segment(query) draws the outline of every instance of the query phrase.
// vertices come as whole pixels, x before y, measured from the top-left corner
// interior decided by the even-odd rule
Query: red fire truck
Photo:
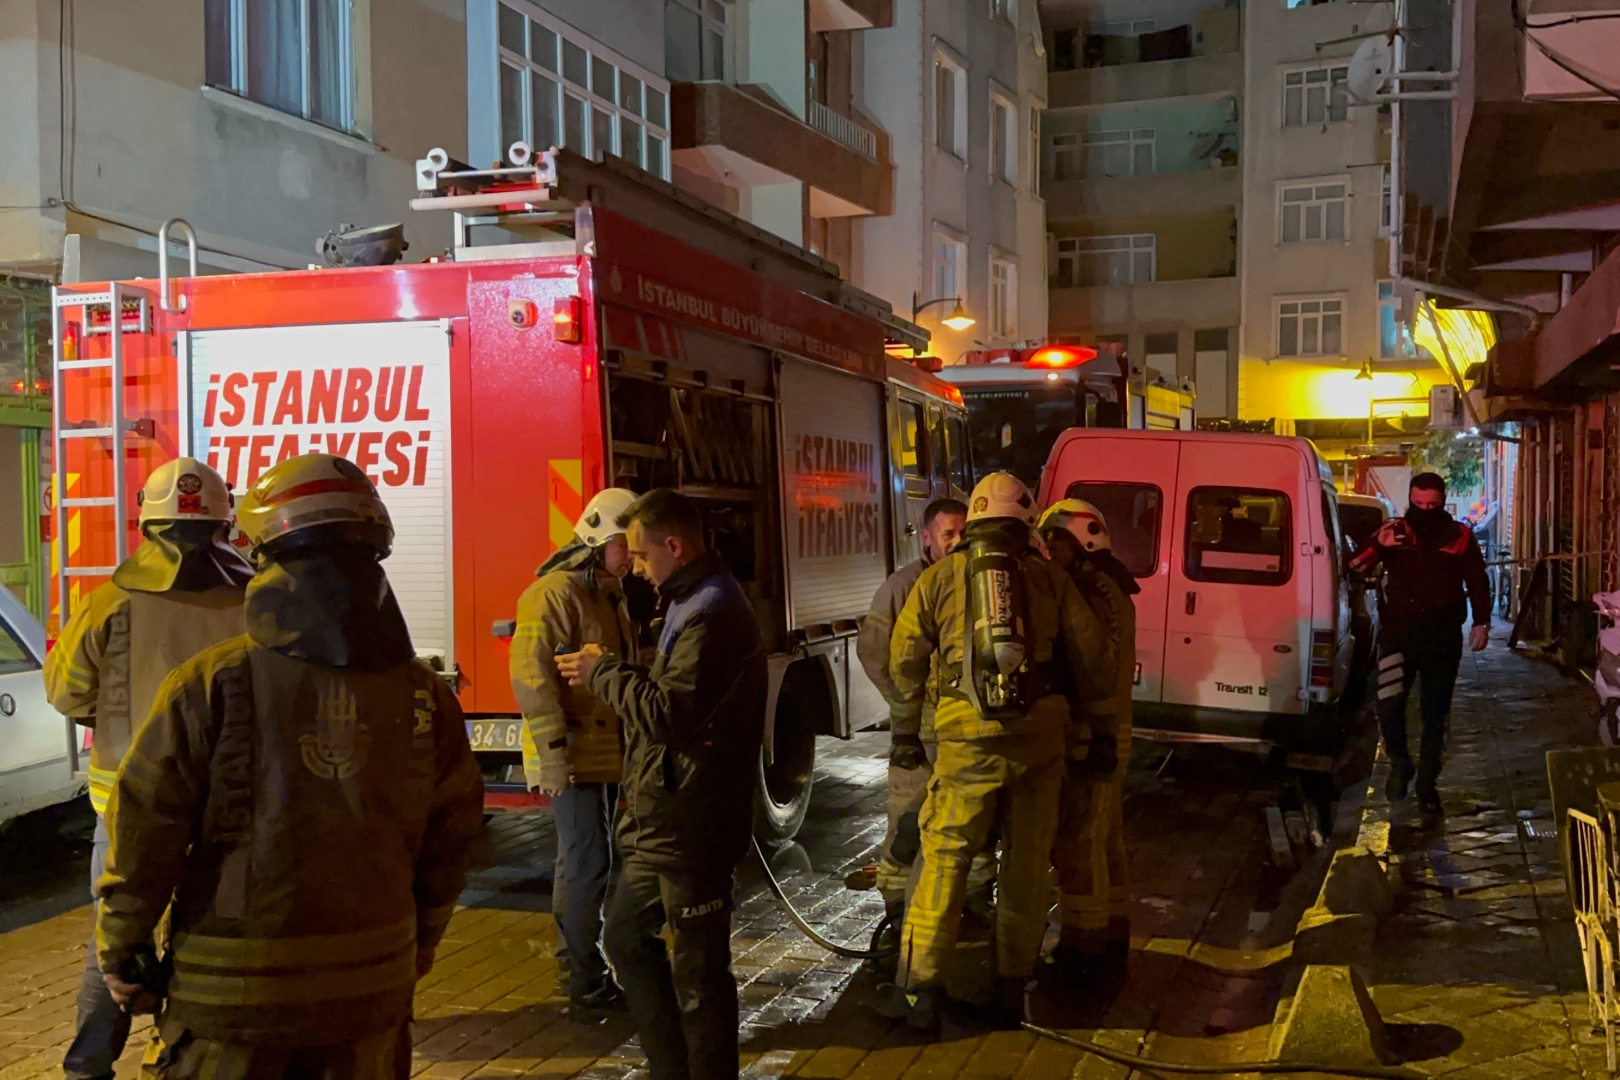
[[[770,716],[761,773],[760,828],[769,835],[792,836],[808,807],[817,735],[844,737],[886,718],[883,702],[855,661],[852,638],[875,590],[894,567],[917,556],[921,509],[933,497],[964,494],[972,474],[959,391],[885,350],[925,351],[927,334],[839,278],[834,266],[621,163],[595,164],[564,150],[535,155],[514,147],[514,166],[469,170],[436,151],[418,164],[419,209],[449,210],[455,217],[455,249],[427,263],[207,277],[169,277],[165,258],[159,280],[63,286],[56,290],[55,618],[59,620],[138,543],[134,494],[152,467],[180,453],[208,459],[240,493],[274,462],[312,450],[346,455],[379,485],[398,530],[387,568],[419,652],[458,687],[475,747],[485,756],[491,808],[539,806],[522,785],[518,720],[507,671],[515,602],[545,556],[569,540],[582,503],[604,486],[675,487],[700,502],[712,540],[749,591],[771,647]]]

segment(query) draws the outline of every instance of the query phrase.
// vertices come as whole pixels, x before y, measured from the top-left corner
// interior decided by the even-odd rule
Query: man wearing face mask
[[[1420,473],[1411,479],[1406,517],[1385,522],[1371,541],[1350,561],[1353,571],[1372,575],[1381,564],[1389,573],[1381,606],[1376,708],[1391,767],[1386,789],[1392,804],[1404,799],[1414,778],[1421,811],[1438,815],[1442,809],[1437,788],[1454,685],[1462,653],[1462,621],[1472,609],[1468,646],[1477,652],[1487,645],[1491,606],[1490,588],[1481,551],[1470,530],[1444,510],[1445,482],[1436,473]],[[1415,681],[1419,683],[1422,730],[1419,758],[1414,768],[1408,744],[1405,715],[1408,696]]]
[[[594,1023],[623,1008],[622,992],[609,974],[601,949],[602,914],[612,857],[611,831],[622,768],[620,720],[609,706],[583,688],[564,685],[557,672],[556,657],[595,643],[614,655],[634,659],[638,636],[626,613],[621,583],[632,565],[623,529],[616,520],[637,498],[625,488],[607,488],[591,498],[575,527],[575,541],[552,555],[519,600],[509,661],[514,694],[524,718],[522,746],[527,786],[549,796],[559,844],[552,907],[568,950],[570,1015],[575,1022]]]
[[[108,852],[107,804],[119,763],[146,720],[158,688],[167,673],[203,649],[244,632],[243,593],[253,571],[225,540],[231,516],[231,496],[223,477],[199,461],[182,456],[155,469],[139,495],[139,523],[145,542],[114,571],[111,582],[98,587],[78,604],[43,669],[50,704],[94,732],[89,765],[89,796],[98,818],[91,863],[92,896]],[[116,1004],[103,979],[92,940],[79,996],[75,1037],[63,1063],[67,1080],[109,1079],[130,1031],[130,1016]]]

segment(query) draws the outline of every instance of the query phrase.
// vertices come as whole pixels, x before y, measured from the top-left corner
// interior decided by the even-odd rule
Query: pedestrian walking
[[[767,689],[766,654],[762,634],[746,594],[716,553],[705,546],[702,517],[695,503],[674,491],[659,488],[641,497],[619,517],[637,573],[654,585],[667,606],[650,668],[641,668],[593,643],[556,660],[560,674],[608,703],[623,721],[626,742],[623,786],[626,806],[617,834],[624,865],[609,903],[605,936],[607,952],[622,983],[653,1080],[724,1080],[738,1076],[738,1002],[729,941],[734,870],[748,850]]]
[[[930,677],[920,716],[912,717],[903,709],[891,721],[891,743],[887,781],[888,824],[880,855],[876,884],[897,939],[904,913],[906,888],[919,843],[917,819],[927,788],[935,739],[933,721],[937,695],[936,679]],[[857,656],[868,677],[892,707],[903,704],[888,671],[893,628],[907,598],[924,570],[956,548],[965,527],[967,506],[956,499],[944,498],[929,503],[923,514],[922,557],[896,570],[877,592],[857,637]],[[897,835],[901,837],[899,856],[895,854]]]
[[[1132,722],[1131,697],[1135,674],[1136,615],[1132,598],[1140,589],[1131,573],[1113,553],[1105,517],[1094,505],[1078,499],[1065,499],[1046,509],[1038,526],[1055,565],[1067,572],[1102,627],[1116,660],[1109,697],[1091,702],[1087,718],[1092,735],[1086,756],[1069,767],[1063,781],[1058,828],[1052,854],[1060,889],[1060,937],[1049,958],[1058,970],[1077,977],[1095,973],[1100,960],[1113,961],[1116,975],[1128,959],[1130,936],[1128,868],[1122,817],[1122,783],[1130,761]]]
[[[519,601],[510,655],[510,669],[515,697],[524,719],[522,750],[527,787],[549,797],[558,840],[558,865],[566,871],[553,877],[554,914],[562,930],[569,960],[570,1017],[578,1023],[595,1023],[624,1008],[622,993],[609,972],[600,943],[612,856],[612,828],[617,806],[622,763],[620,719],[608,705],[582,687],[566,685],[557,673],[556,656],[594,644],[619,657],[635,660],[639,637],[626,612],[620,583],[632,566],[623,529],[616,520],[637,498],[626,488],[609,488],[592,497],[575,526],[575,540],[546,560]]]
[[[418,659],[382,566],[394,536],[388,515],[366,475],[345,459],[311,454],[274,465],[248,490],[238,515],[259,567],[245,595],[246,634],[209,648],[171,673],[118,772],[107,811],[112,845],[99,886],[98,954],[111,993],[133,1013],[161,1007],[146,1074],[167,1080],[275,1080],[323,1076],[330,1080],[404,1080],[410,1069],[409,1023],[416,981],[429,970],[465,879],[466,855],[482,828],[482,783],[456,699],[444,680]],[[160,963],[150,943],[167,910],[167,957]]]
[[[119,764],[150,713],[159,686],[171,670],[200,651],[244,632],[243,592],[253,570],[225,540],[231,517],[231,496],[221,475],[193,458],[182,457],[155,468],[140,493],[138,521],[144,540],[104,583],[79,602],[43,668],[47,695],[55,709],[94,731],[89,763],[89,799],[97,817],[91,857],[91,901],[108,852],[107,804]],[[131,1017],[116,1004],[103,978],[93,935],[78,996],[75,1035],[63,1062],[66,1080],[108,1080],[128,1038]]]
[[[1408,509],[1403,518],[1387,520],[1351,561],[1353,571],[1373,575],[1380,565],[1388,572],[1380,606],[1376,708],[1385,748],[1391,764],[1386,790],[1392,804],[1404,800],[1415,777],[1419,808],[1425,814],[1442,813],[1437,783],[1441,771],[1453,691],[1463,649],[1462,623],[1471,610],[1473,622],[1467,637],[1469,648],[1478,652],[1487,646],[1491,612],[1490,586],[1482,554],[1470,528],[1456,521],[1445,509],[1445,480],[1429,471],[1411,477]],[[1419,757],[1415,768],[1411,757],[1406,724],[1407,699],[1414,683],[1418,683],[1422,727]]]
[[[922,573],[897,622],[891,653],[891,675],[903,702],[898,713],[916,718],[922,710],[931,665],[940,673],[939,700],[935,718],[938,754],[921,818],[923,866],[906,914],[900,949],[899,992],[886,999],[882,1010],[922,1029],[936,1026],[945,1001],[945,983],[957,938],[971,858],[983,848],[993,822],[998,826],[1003,850],[997,880],[995,982],[988,1015],[1014,1026],[1023,1018],[1025,990],[1045,934],[1051,852],[1067,750],[1082,756],[1090,743],[1089,730],[1072,720],[1073,710],[1113,694],[1112,665],[1101,625],[1084,604],[1068,577],[1030,548],[1036,506],[1030,491],[1011,474],[993,473],[980,482],[970,498],[964,545]]]

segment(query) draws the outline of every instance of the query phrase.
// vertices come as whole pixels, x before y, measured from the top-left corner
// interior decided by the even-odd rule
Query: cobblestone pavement
[[[1544,756],[1548,750],[1591,745],[1596,741],[1596,698],[1587,682],[1562,677],[1555,669],[1494,645],[1484,653],[1465,658],[1457,691],[1442,789],[1445,820],[1427,825],[1404,808],[1393,814],[1382,792],[1388,764],[1379,760],[1362,831],[1370,846],[1388,857],[1392,879],[1400,884],[1396,912],[1382,924],[1368,967],[1372,995],[1399,1046],[1429,1073],[1467,1080],[1477,1078],[1608,1077],[1603,1044],[1590,1030],[1581,961],[1566,892]]]
[[[1495,646],[1460,682],[1444,827],[1425,832],[1373,801],[1364,817],[1404,883],[1399,909],[1385,925],[1367,973],[1396,1043],[1424,1070],[1463,1077],[1598,1076],[1603,1047],[1586,1033],[1584,989],[1558,867],[1541,750],[1591,741],[1587,689]],[[1139,747],[1127,787],[1127,827],[1134,875],[1133,960],[1121,985],[1037,995],[1034,1018],[1125,1050],[1163,1059],[1216,1063],[1264,1058],[1297,915],[1313,902],[1327,855],[1319,851],[1291,874],[1274,868],[1265,819],[1281,780],[1260,761],[1231,753]],[[555,840],[546,816],[494,818],[437,966],[418,990],[415,1075],[429,1080],[514,1076],[624,1078],[647,1075],[628,1024],[578,1027],[567,1021],[557,987],[548,875]],[[749,1075],[888,1080],[943,1078],[1127,1077],[1129,1070],[1025,1033],[987,1031],[968,1013],[950,1016],[938,1039],[924,1039],[874,1014],[875,977],[806,941],[766,893],[757,867],[747,863],[740,876],[733,942],[743,1008],[744,1064]],[[89,923],[83,897],[88,813],[71,808],[19,823],[0,842],[0,1080],[59,1075]],[[797,906],[828,937],[864,945],[882,912],[876,893],[847,890],[844,875],[873,861],[882,832],[883,734],[867,734],[845,743],[824,742],[812,811],[797,843],[772,860]],[[969,980],[988,952],[983,941],[968,941],[959,958]],[[147,1028],[142,1021],[119,1072],[132,1077]]]

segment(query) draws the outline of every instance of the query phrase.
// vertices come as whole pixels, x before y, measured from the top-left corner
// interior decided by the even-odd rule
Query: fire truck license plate
[[[485,719],[468,721],[467,726],[469,738],[472,748],[476,751],[510,750],[516,751],[521,749],[521,720],[514,718],[509,719]]]

